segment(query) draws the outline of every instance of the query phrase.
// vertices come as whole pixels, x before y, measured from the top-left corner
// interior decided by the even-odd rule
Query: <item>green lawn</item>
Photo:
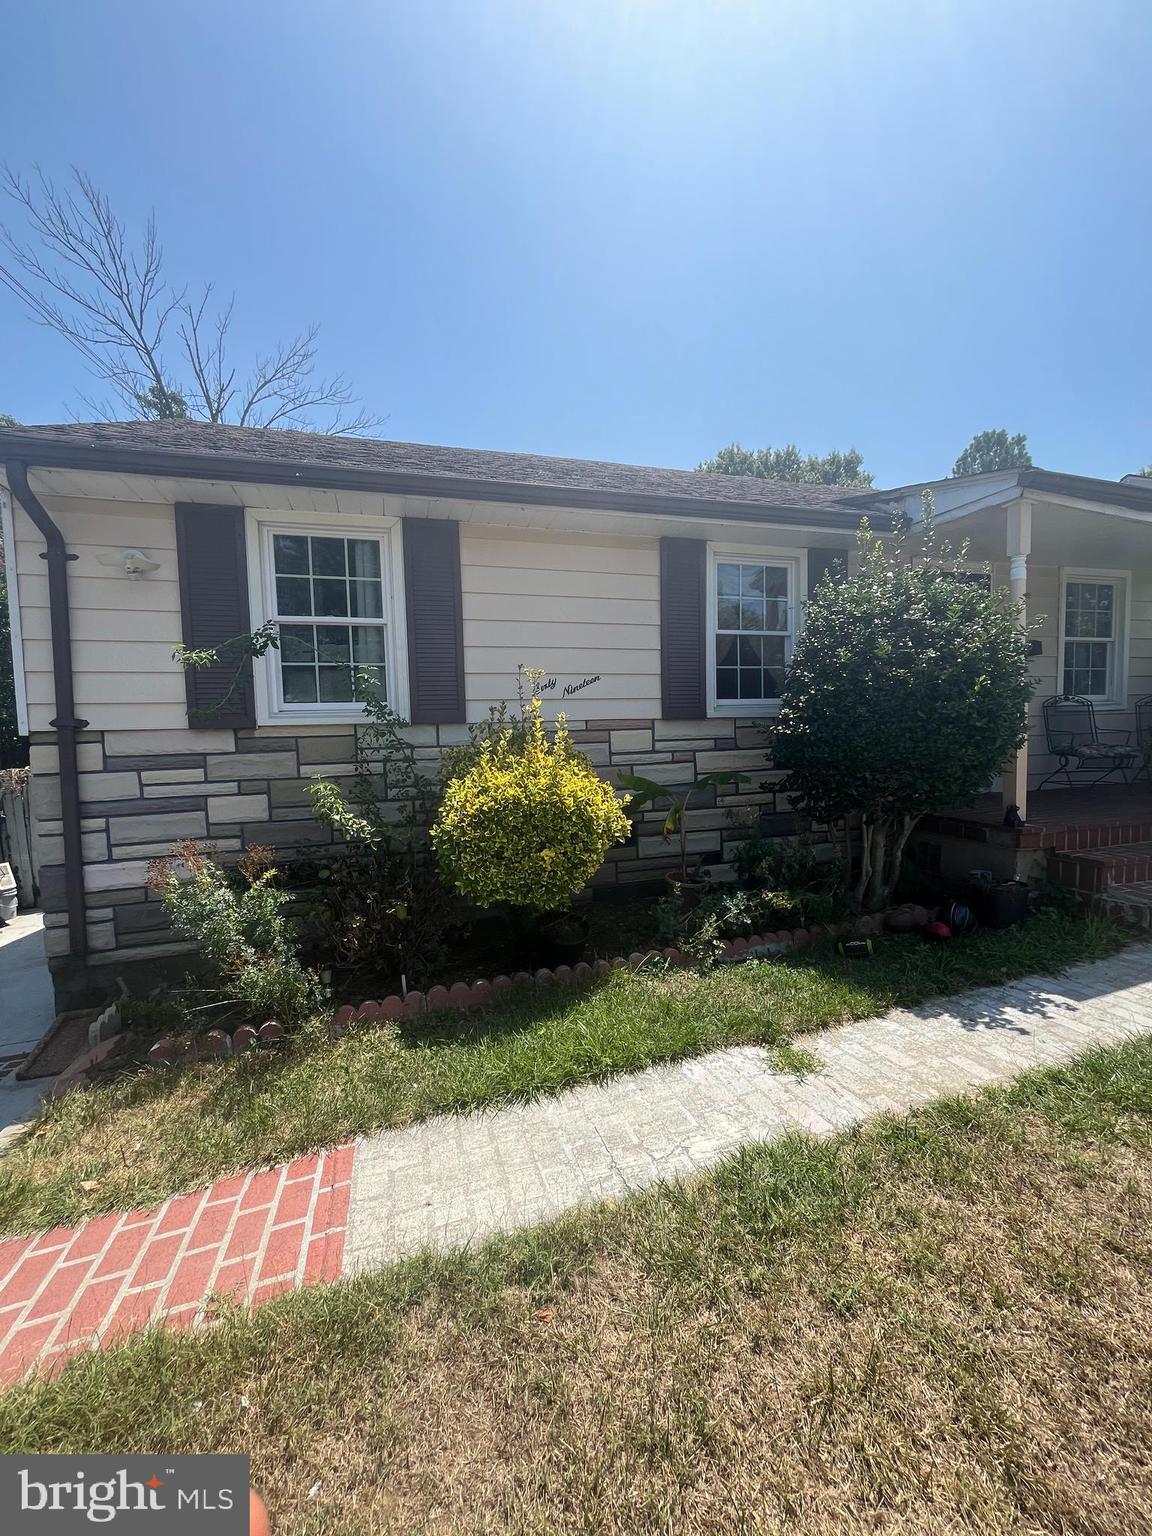
[[[401,1038],[368,1026],[332,1046],[319,1032],[302,1032],[280,1051],[175,1073],[134,1070],[48,1106],[30,1135],[0,1161],[0,1231],[21,1231],[72,1221],[102,1210],[147,1204],[242,1167],[273,1163],[361,1132],[398,1125],[441,1111],[459,1110],[552,1092],[594,1078],[751,1040],[781,1047],[798,1034],[964,989],[1105,955],[1126,941],[1117,928],[1098,921],[1048,913],[1006,933],[985,932],[949,946],[932,946],[915,937],[888,940],[872,960],[844,961],[830,949],[783,963],[748,963],[701,975],[694,972],[619,973],[587,991],[531,993],[475,1014],[422,1021]]]
[[[285,1298],[256,1313],[228,1312],[208,1334],[153,1335],[74,1363],[55,1381],[18,1387],[0,1397],[0,1452],[249,1452],[278,1536],[368,1536],[368,1532],[478,1532],[514,1536],[754,1536],[960,1536],[1124,1536],[1143,1531],[1152,1500],[1152,1040],[1139,1040],[974,1098],[950,1101],[822,1143],[798,1136],[748,1149],[693,1185],[655,1190],[452,1258],[415,1260],[378,1275]]]

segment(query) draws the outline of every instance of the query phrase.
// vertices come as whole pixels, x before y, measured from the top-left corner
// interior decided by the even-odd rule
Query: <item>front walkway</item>
[[[546,1219],[573,1208],[708,1168],[747,1143],[798,1129],[827,1136],[883,1111],[901,1112],[937,1097],[1009,1081],[1027,1070],[1059,1064],[1092,1047],[1152,1032],[1152,947],[1140,946],[1053,979],[1027,979],[832,1029],[803,1041],[821,1066],[803,1079],[773,1070],[769,1052],[747,1046],[579,1088],[540,1102],[456,1118],[438,1118],[264,1173],[236,1176],[147,1212],[117,1213],[71,1228],[0,1244],[0,1380],[15,1380],[39,1362],[50,1364],[158,1320],[189,1327],[210,1321],[215,1294],[256,1304],[285,1289],[381,1266],[426,1248],[445,1249]]]

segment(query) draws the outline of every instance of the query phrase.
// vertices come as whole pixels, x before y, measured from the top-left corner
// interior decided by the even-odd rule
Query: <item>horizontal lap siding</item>
[[[1127,691],[1129,710],[1125,715],[1109,714],[1103,718],[1106,725],[1131,731],[1132,743],[1136,743],[1136,719],[1131,707],[1138,698],[1152,693],[1152,571],[1145,569],[1132,571],[1129,595],[1130,609],[1128,675]]]
[[[183,673],[171,656],[181,634],[173,510],[167,506],[50,498],[44,503],[63,533],[70,554],[76,555],[68,570],[77,710],[93,729],[180,728],[186,726]],[[42,538],[19,506],[15,510],[16,554],[31,730],[47,731],[54,713],[47,579]],[[138,547],[159,563],[159,570],[136,580],[126,577],[119,563],[103,564],[100,557],[114,557]]]
[[[1133,571],[1130,597],[1131,610],[1128,692],[1130,701],[1152,692],[1152,570]]]
[[[543,695],[548,715],[563,709],[574,718],[653,718],[660,714],[659,553],[656,540],[584,539],[464,525],[461,549],[468,718],[481,719],[491,705],[516,698],[517,664],[544,669],[557,685]],[[599,680],[565,697],[563,690],[593,676]]]
[[[1062,660],[1060,656],[1060,569],[1055,566],[1030,566],[1028,603],[1030,619],[1041,619],[1040,627],[1030,630],[1031,636],[1042,643],[1042,655],[1030,659],[1030,672],[1036,684],[1029,712],[1029,758],[1030,782],[1033,787],[1057,767],[1057,759],[1048,753],[1042,714],[1042,701],[1062,690]],[[1152,570],[1134,569],[1130,572],[1128,631],[1128,710],[1098,709],[1098,723],[1101,731],[1130,731],[1135,742],[1135,719],[1130,707],[1138,697],[1152,693]],[[1006,571],[997,570],[998,579],[1007,579]]]

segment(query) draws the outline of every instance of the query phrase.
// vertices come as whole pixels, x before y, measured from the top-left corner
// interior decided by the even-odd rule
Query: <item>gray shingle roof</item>
[[[214,456],[291,468],[300,481],[307,480],[307,468],[505,485],[511,487],[565,489],[590,495],[633,496],[716,504],[847,512],[859,490],[606,462],[214,424],[195,421],[165,421],[26,426],[0,432],[0,461],[8,443],[15,452],[17,443],[116,455]]]

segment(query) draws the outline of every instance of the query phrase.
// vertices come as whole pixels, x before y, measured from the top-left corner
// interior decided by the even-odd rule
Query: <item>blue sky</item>
[[[212,278],[237,295],[238,339],[259,343],[319,320],[324,361],[347,372],[396,438],[690,467],[727,441],[859,448],[880,485],[943,474],[976,429],[1026,430],[1038,464],[1112,477],[1152,460],[1148,319],[1152,240],[1152,21],[1145,0],[490,0],[229,0],[180,7],[141,0],[1,0],[0,152],[14,167],[87,168],[130,222],[155,211],[173,278]],[[0,408],[30,422],[73,418],[88,385],[82,360],[0,294]]]

